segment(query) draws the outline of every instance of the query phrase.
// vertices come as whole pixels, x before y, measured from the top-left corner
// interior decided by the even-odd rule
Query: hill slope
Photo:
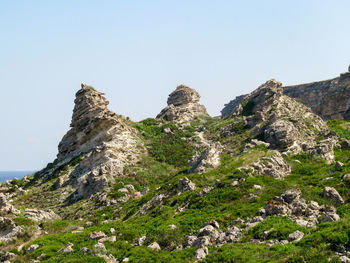
[[[350,255],[350,163],[350,122],[338,120],[325,122],[308,108],[283,94],[282,84],[271,79],[236,104],[224,118],[213,118],[208,115],[204,106],[199,104],[199,93],[183,85],[170,94],[167,107],[156,117],[136,123],[107,109],[108,102],[101,93],[86,84],[77,92],[70,131],[62,138],[56,160],[38,173],[20,180],[12,180],[0,186],[0,222],[1,260],[13,262],[267,262],[348,262]]]

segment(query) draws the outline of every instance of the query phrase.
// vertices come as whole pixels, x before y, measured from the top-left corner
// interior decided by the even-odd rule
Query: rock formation
[[[311,108],[312,111],[326,120],[333,119],[350,119],[350,71],[342,74],[338,77],[333,79],[322,81],[284,87],[284,94],[285,94],[293,98]]]
[[[40,176],[44,178],[52,175],[57,168],[67,164],[77,157],[82,158],[79,164],[72,172],[70,170],[69,183],[78,188],[72,199],[79,199],[84,197],[88,197],[104,189],[113,178],[122,174],[125,163],[129,164],[138,159],[136,132],[128,123],[128,120],[124,117],[111,112],[107,107],[109,103],[104,97],[102,93],[89,86],[82,84],[81,88],[76,94],[75,104],[71,124],[71,128],[59,143],[57,159],[54,163],[54,166],[41,172]],[[53,187],[58,187],[63,184],[58,183]]]
[[[283,93],[312,109],[312,112],[326,120],[333,119],[350,119],[350,72],[346,72],[337,77],[332,79],[304,84],[288,86],[283,87]],[[233,109],[244,101],[247,95],[240,95],[225,105],[224,109],[221,111],[222,117],[226,117],[230,115]]]
[[[283,152],[297,153],[303,150],[313,155],[318,155],[324,158],[328,163],[332,162],[334,158],[333,149],[337,142],[336,138],[330,133],[326,124],[320,117],[310,111],[310,109],[287,96],[283,94],[282,84],[275,80],[269,80],[254,91],[242,99],[239,104],[236,100],[235,106],[227,117],[238,118],[243,118],[249,127],[253,128],[252,135],[259,137],[269,144],[271,149],[277,149]],[[324,140],[320,142],[315,141],[317,136],[323,136]]]
[[[176,88],[176,90],[171,93],[167,101],[168,106],[163,109],[156,117],[167,121],[176,122],[185,122],[190,121],[200,116],[209,116],[204,106],[199,104],[200,97],[199,93],[195,90],[188,87],[184,85],[181,85]]]

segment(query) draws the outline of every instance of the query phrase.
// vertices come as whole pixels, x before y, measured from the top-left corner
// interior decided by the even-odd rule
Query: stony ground
[[[22,179],[9,181],[0,187],[0,227],[1,261],[16,262],[246,262],[350,262],[350,122],[337,120],[325,122],[306,107],[283,95],[279,81],[271,80],[259,87],[234,108],[226,118],[210,118],[199,101],[199,93],[182,85],[169,96],[168,105],[158,116],[136,123],[109,111],[104,96],[85,84],[78,93],[70,130],[60,144],[57,160],[36,174]]]

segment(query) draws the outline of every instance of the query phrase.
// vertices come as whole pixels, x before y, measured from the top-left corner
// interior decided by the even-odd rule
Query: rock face
[[[311,108],[312,111],[320,116],[324,119],[350,119],[350,72],[342,73],[339,77],[333,79],[305,84],[284,87],[284,94],[285,94],[295,99],[299,102]]]
[[[30,219],[35,221],[50,220],[58,220],[60,217],[51,210],[43,211],[45,210],[29,209],[25,209],[25,216]]]
[[[103,190],[115,177],[121,175],[124,167],[126,163],[130,164],[138,159],[138,154],[136,136],[136,131],[129,124],[127,119],[112,112],[106,106],[110,103],[104,98],[103,93],[97,91],[92,87],[82,84],[81,88],[76,94],[75,104],[71,124],[71,128],[59,143],[57,159],[51,169],[45,169],[41,174],[41,178],[49,178],[52,173],[59,167],[66,165],[75,158],[79,156],[82,160],[76,168],[70,172],[68,183],[76,187],[78,189],[73,196],[73,200],[88,197]],[[54,188],[61,187],[63,183],[58,181]]]
[[[287,96],[283,94],[282,83],[272,79],[263,84],[256,90],[235,102],[235,107],[231,108],[230,112],[226,117],[239,118],[243,118],[249,127],[253,128],[252,135],[261,138],[268,143],[270,148],[289,153],[297,153],[303,150],[312,155],[318,155],[322,157],[329,163],[334,160],[333,148],[337,143],[337,138],[329,131],[325,122],[308,108]],[[326,139],[320,142],[316,141],[316,136],[321,136]],[[226,114],[229,109],[225,109]]]
[[[283,87],[283,93],[310,108],[311,108],[312,112],[326,120],[333,119],[350,119],[350,71],[342,74],[339,77],[328,80],[297,85]],[[247,95],[243,95],[237,97],[225,105],[224,109],[221,111],[222,117],[226,117],[230,115],[233,109],[235,108],[244,101]]]
[[[163,119],[167,121],[176,122],[185,122],[190,121],[194,119],[199,116],[208,116],[205,106],[199,104],[200,95],[197,91],[186,86],[180,85],[170,94],[167,102],[168,106],[161,111],[158,115],[157,118]]]

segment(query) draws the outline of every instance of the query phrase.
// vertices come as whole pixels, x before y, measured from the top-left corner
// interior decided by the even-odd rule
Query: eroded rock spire
[[[184,85],[179,85],[169,96],[167,102],[168,106],[163,109],[158,115],[157,118],[163,119],[168,121],[179,122],[183,122],[190,121],[200,116],[209,116],[204,106],[198,103],[200,99],[199,93],[195,90],[188,87]]]

